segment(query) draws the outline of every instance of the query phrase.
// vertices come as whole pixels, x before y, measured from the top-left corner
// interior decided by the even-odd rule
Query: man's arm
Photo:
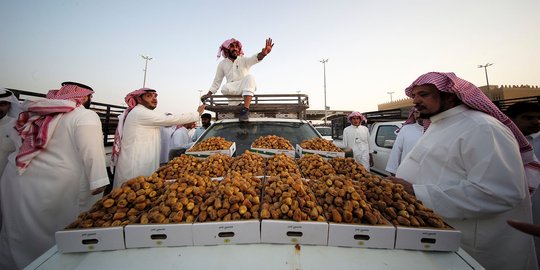
[[[103,143],[103,135],[101,129],[101,123],[98,116],[93,112],[90,113],[83,120],[79,122],[77,127],[75,127],[75,142],[81,157],[86,177],[88,181],[90,190],[93,195],[98,194],[103,190],[103,187],[109,184],[109,180],[106,169],[105,153]]]
[[[216,93],[221,85],[224,77],[225,77],[225,73],[223,70],[222,66],[222,62],[220,62],[217,67],[216,70],[215,76],[212,84],[207,94],[201,96],[201,101],[203,102],[209,97]]]

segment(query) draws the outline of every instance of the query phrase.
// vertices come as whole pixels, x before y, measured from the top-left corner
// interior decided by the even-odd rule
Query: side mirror
[[[385,140],[383,146],[383,147],[388,148],[392,148],[395,141],[396,140]]]

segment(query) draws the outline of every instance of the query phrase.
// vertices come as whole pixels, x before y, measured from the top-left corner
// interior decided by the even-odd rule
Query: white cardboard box
[[[194,223],[192,231],[193,231],[193,237],[194,245],[216,245],[239,244],[260,243],[260,224],[259,220],[246,220],[242,221],[229,221],[207,222],[198,222]]]
[[[190,152],[190,148],[184,153],[187,155],[193,156],[197,158],[207,158],[212,155],[215,154],[224,154],[232,157],[236,150],[236,144],[237,143],[233,142],[230,148],[225,150],[220,150],[200,151],[196,151]]]
[[[328,244],[330,246],[353,247],[375,248],[394,249],[396,229],[392,224],[382,225],[371,225],[353,224],[329,223]]]
[[[295,150],[277,149],[257,148],[250,147],[250,151],[259,154],[264,157],[268,158],[278,154],[284,154],[293,158],[295,158]]]
[[[281,220],[265,220],[267,219],[261,221],[261,243],[297,244],[318,245],[327,245],[328,241],[328,222],[321,222],[309,221],[301,222]]]
[[[192,223],[176,223],[174,224],[141,224],[127,225],[124,230],[125,232],[125,242],[126,248],[154,247],[175,246],[193,246],[192,229]]]
[[[108,228],[78,229],[57,231],[55,234],[56,242],[59,252],[63,253],[76,252],[103,251],[106,250],[112,250],[125,249],[124,240],[124,234],[123,227],[110,227]]]
[[[451,229],[419,228],[396,226],[396,235],[395,248],[398,249],[424,250],[437,251],[456,251],[459,249],[461,236],[461,232],[456,230]]]
[[[313,154],[317,154],[325,159],[332,158],[341,157],[345,157],[345,153],[343,152],[323,151],[307,149],[302,148],[298,143],[296,146],[296,152],[299,157],[301,157],[304,155]]]

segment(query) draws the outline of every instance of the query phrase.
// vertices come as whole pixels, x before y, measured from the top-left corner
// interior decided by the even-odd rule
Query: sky
[[[251,70],[256,79],[259,94],[291,94],[300,93],[309,95],[310,109],[324,109],[324,67],[326,71],[326,103],[333,110],[376,111],[378,104],[405,98],[404,89],[420,75],[430,71],[452,72],[478,86],[487,85],[484,69],[477,66],[492,63],[487,69],[490,85],[540,85],[540,15],[540,0],[283,0],[263,1],[252,0],[224,1],[196,0],[173,1],[103,0],[82,1],[36,0],[0,0],[0,87],[45,93],[51,89],[58,89],[62,81],[75,81],[89,85],[96,91],[93,101],[125,106],[124,95],[143,86],[145,61],[140,55],[152,57],[147,66],[146,86],[158,90],[158,111],[178,113],[196,110],[200,93],[206,93],[211,85],[218,62],[217,51],[223,41],[233,37],[241,41],[246,55],[257,54],[264,46],[266,38],[272,38],[275,45],[271,53]],[[326,65],[320,62],[328,58]]]

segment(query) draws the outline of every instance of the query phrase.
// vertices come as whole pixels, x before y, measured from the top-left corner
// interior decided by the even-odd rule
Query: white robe
[[[175,130],[177,126],[168,126],[166,127],[160,127],[161,148],[160,155],[160,163],[167,163],[169,160],[168,155],[169,157],[169,146],[171,135]]]
[[[195,112],[177,115],[165,115],[149,109],[139,104],[132,109],[124,122],[123,133],[121,141],[121,149],[115,171],[114,187],[120,187],[121,184],[132,178],[139,176],[149,176],[159,168],[161,146],[160,129],[161,126],[179,125],[197,121],[199,120],[199,114]]]
[[[219,87],[222,83],[224,76],[227,82],[224,84],[221,90],[223,95],[254,95],[256,88],[256,84],[253,76],[249,74],[250,68],[259,62],[256,54],[249,57],[239,56],[233,61],[227,58],[223,59],[218,65],[214,79],[209,91],[215,94],[218,91]]]
[[[518,231],[507,225],[506,220],[513,219],[531,223],[531,204],[523,167],[517,142],[510,130],[496,119],[484,113],[470,109],[463,104],[431,117],[431,125],[399,167],[396,176],[412,183],[416,196],[431,208],[443,216],[450,225],[462,232],[461,247],[487,269],[537,269],[536,259],[532,236]]]
[[[102,129],[100,119],[96,113],[79,106],[72,111],[62,115],[46,149],[36,156],[30,163],[28,168],[23,174],[19,176],[15,163],[15,157],[21,144],[19,136],[12,135],[17,150],[9,156],[7,165],[1,180],[1,190],[2,212],[4,216],[4,221],[0,237],[0,269],[10,269],[16,266],[8,264],[15,262],[18,269],[24,267],[55,244],[54,233],[62,229],[76,219],[79,213],[88,210],[94,202],[101,198],[101,194],[93,196],[90,194],[92,190],[109,184],[106,168]]]
[[[190,148],[193,143],[190,136],[189,137],[188,130],[183,126],[178,128],[172,133],[171,138],[169,144],[169,149],[177,149],[179,148],[186,149]]]
[[[8,134],[12,133],[15,123],[16,119],[7,115],[5,115],[0,121],[0,178],[2,174],[7,163],[7,159],[8,155],[12,153],[15,149],[14,142],[10,139]],[[0,209],[0,230],[2,226],[1,206]]]
[[[395,174],[397,169],[401,162],[412,149],[415,145],[418,140],[424,132],[424,127],[416,123],[411,123],[403,126],[400,130],[393,145],[389,158],[387,162],[386,171]]]
[[[343,142],[344,146],[352,149],[355,160],[360,163],[364,166],[366,170],[370,170],[369,154],[371,153],[369,145],[369,131],[367,127],[361,125],[359,126],[350,125],[344,129],[343,134]]]

